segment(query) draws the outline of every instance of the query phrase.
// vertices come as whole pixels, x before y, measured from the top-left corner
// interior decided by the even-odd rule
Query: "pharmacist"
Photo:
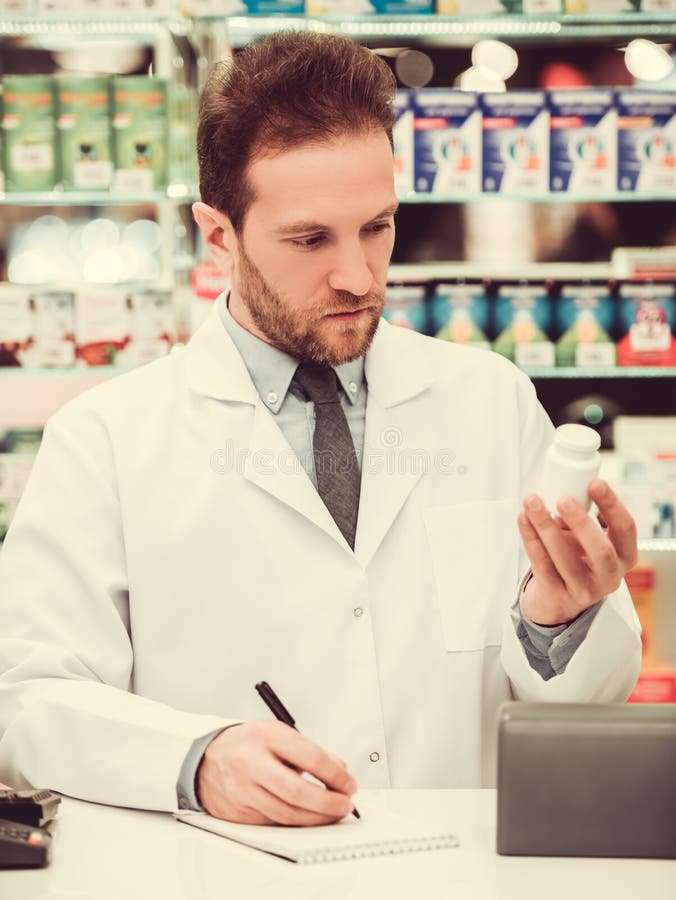
[[[590,491],[608,527],[603,530],[575,503],[558,507],[565,530],[538,501],[540,468],[553,431],[528,379],[503,357],[406,332],[379,321],[394,233],[391,73],[373,53],[339,37],[278,34],[246,49],[213,76],[201,101],[199,139],[202,201],[193,209],[212,257],[234,269],[232,289],[185,349],[86,392],[53,416],[0,559],[0,780],[16,785],[34,784],[102,803],[165,810],[198,804],[220,817],[241,821],[310,824],[335,820],[350,811],[355,788],[470,788],[494,782],[496,710],[507,699],[622,702],[633,689],[640,663],[639,629],[622,576],[636,559],[635,529],[629,513],[601,480]],[[274,720],[253,687],[266,679],[296,719],[298,732]],[[305,769],[330,789],[301,777]]]

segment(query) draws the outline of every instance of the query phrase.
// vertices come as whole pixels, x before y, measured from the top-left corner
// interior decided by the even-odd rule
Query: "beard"
[[[258,268],[248,256],[240,242],[240,276],[239,293],[254,322],[269,343],[300,361],[322,365],[337,366],[362,356],[370,345],[377,329],[384,304],[384,290],[371,290],[364,295],[355,295],[347,291],[331,290],[322,304],[315,308],[296,310],[291,300],[287,300],[270,286]],[[347,313],[366,307],[356,321],[344,322],[332,320],[329,314]]]

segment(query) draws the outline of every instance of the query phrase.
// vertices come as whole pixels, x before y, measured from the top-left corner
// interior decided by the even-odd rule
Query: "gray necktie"
[[[297,370],[293,379],[302,388],[309,400],[315,404],[315,426],[313,442],[313,451],[318,492],[349,545],[354,550],[360,491],[360,473],[350,429],[340,402],[336,373],[331,367],[302,363]]]

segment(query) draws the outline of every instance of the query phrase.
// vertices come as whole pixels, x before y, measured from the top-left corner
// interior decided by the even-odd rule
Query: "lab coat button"
[[[380,754],[375,751],[371,753],[369,757],[372,762],[378,762],[380,758]]]
[[[356,617],[360,617],[362,616],[364,612],[363,608],[359,607],[356,607],[353,611],[353,615]]]

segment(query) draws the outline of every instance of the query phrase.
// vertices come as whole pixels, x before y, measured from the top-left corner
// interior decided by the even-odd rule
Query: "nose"
[[[357,296],[363,296],[369,292],[373,282],[373,276],[363,247],[359,241],[338,246],[328,278],[329,285],[335,290],[347,291]]]

